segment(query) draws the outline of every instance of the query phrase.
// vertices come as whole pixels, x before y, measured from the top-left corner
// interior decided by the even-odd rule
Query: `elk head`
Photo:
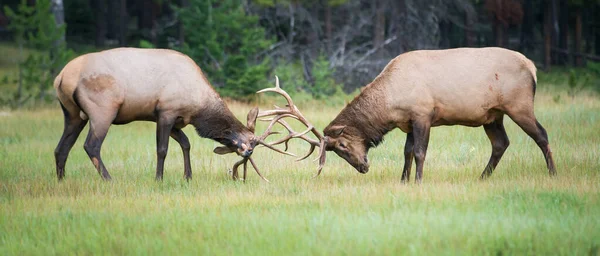
[[[339,156],[344,159],[350,164],[359,172],[363,174],[367,173],[369,169],[367,154],[369,149],[368,145],[363,138],[362,133],[357,129],[353,127],[344,125],[332,125],[325,128],[324,131],[326,143],[325,150],[329,151],[333,151]]]
[[[224,131],[225,136],[230,138],[215,139],[225,146],[216,147],[213,152],[219,154],[223,154],[234,153],[245,158],[250,156],[253,152],[254,147],[257,145],[258,141],[254,135],[255,125],[258,113],[258,108],[254,108],[247,114],[247,122],[246,129],[239,129],[242,131],[236,133],[229,131]]]

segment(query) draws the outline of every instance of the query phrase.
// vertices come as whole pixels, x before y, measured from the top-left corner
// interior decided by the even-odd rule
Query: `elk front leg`
[[[412,164],[412,163],[414,156],[414,139],[412,131],[411,133],[407,133],[407,135],[404,150],[405,163],[403,169],[401,181],[405,183],[409,181]]]
[[[504,128],[503,123],[503,118],[501,117],[489,124],[484,125],[485,131],[491,143],[492,147],[492,153],[488,163],[481,175],[481,179],[491,176],[492,172],[496,167],[510,143],[507,135]]]
[[[190,144],[188,139],[184,132],[180,129],[176,128],[171,129],[171,137],[179,143],[182,149],[184,160],[184,176],[188,181],[192,178],[192,174],[190,160]]]
[[[162,180],[164,171],[164,162],[168,151],[169,137],[174,124],[174,118],[171,118],[166,115],[162,115],[158,117],[157,126],[156,138],[157,142],[157,159],[156,176],[156,180]]]
[[[428,144],[430,132],[430,122],[415,122],[413,125],[414,147],[413,152],[414,152],[414,156],[416,163],[416,176],[415,183],[421,183],[422,179],[424,162],[426,155]]]

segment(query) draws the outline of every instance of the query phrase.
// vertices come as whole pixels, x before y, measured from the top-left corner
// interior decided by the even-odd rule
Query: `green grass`
[[[558,177],[549,177],[540,151],[532,140],[509,119],[505,121],[511,144],[492,177],[484,182],[477,179],[489,157],[491,148],[482,128],[442,127],[433,129],[422,185],[400,183],[404,134],[397,130],[388,134],[383,144],[370,152],[371,170],[367,175],[360,174],[334,154],[330,153],[324,174],[313,180],[316,163],[308,161],[294,162],[293,158],[260,149],[253,154],[270,183],[263,182],[251,171],[247,183],[230,181],[227,171],[238,157],[214,155],[211,150],[218,144],[198,137],[190,126],[184,129],[192,143],[192,164],[194,179],[189,183],[184,181],[181,150],[175,141],[171,140],[163,182],[155,182],[155,127],[154,123],[138,122],[123,126],[112,126],[101,151],[114,182],[102,182],[82,147],[87,128],[82,133],[67,162],[66,181],[56,182],[53,151],[62,132],[62,114],[57,106],[45,109],[0,112],[0,255],[129,254],[275,255],[340,254],[363,255],[397,254],[556,255],[599,255],[600,248],[600,98],[582,95],[555,102],[553,96],[564,92],[540,85],[536,101],[536,115],[548,131],[558,170]],[[337,113],[343,105],[321,108],[319,103],[302,105],[303,113],[321,130]],[[233,103],[232,109],[242,121],[251,106]],[[294,142],[290,151],[301,153],[308,148],[300,142]]]

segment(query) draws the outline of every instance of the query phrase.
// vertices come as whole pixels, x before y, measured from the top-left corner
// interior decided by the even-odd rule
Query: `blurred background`
[[[374,78],[393,57],[410,50],[496,46],[516,50],[525,54],[543,71],[559,73],[570,90],[576,91],[584,87],[600,88],[600,14],[600,0],[220,0],[1,0],[0,20],[0,105],[15,108],[54,101],[52,81],[65,63],[76,56],[89,52],[118,47],[170,48],[183,52],[194,59],[221,95],[238,100],[253,100],[254,92],[272,84],[274,74],[278,75],[285,90],[291,93],[317,99],[355,92]]]

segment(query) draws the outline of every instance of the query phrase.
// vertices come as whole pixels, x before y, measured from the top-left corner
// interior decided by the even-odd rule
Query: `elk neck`
[[[237,139],[244,133],[251,133],[230,111],[222,100],[220,100],[211,106],[204,109],[194,116],[192,118],[191,123],[195,128],[200,137],[213,139],[227,139],[231,141]]]
[[[367,149],[378,146],[383,140],[384,135],[391,131],[394,127],[387,115],[385,95],[380,84],[376,81],[366,86],[364,90],[348,104],[332,122],[329,126],[340,125],[355,128],[357,135],[364,139]]]

